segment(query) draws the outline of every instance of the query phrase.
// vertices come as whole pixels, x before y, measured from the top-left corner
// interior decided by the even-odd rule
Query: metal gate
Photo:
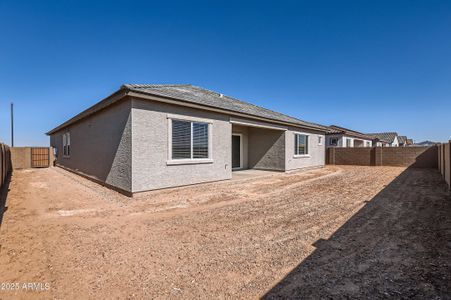
[[[49,157],[50,153],[49,152],[49,148],[41,147],[32,147],[31,150],[31,167],[36,168],[45,167],[49,167],[50,158]]]

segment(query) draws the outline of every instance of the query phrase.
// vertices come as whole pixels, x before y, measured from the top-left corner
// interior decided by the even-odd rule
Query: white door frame
[[[243,168],[243,134],[239,133],[232,133],[232,137],[235,136],[239,136],[240,138],[240,166],[238,167],[233,168],[233,161],[232,164],[232,171],[237,170],[239,170]],[[233,159],[233,153],[231,153],[232,157],[232,161]]]

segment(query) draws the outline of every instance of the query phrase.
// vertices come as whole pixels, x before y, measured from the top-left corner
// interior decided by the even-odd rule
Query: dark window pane
[[[308,136],[300,134],[296,134],[295,145],[296,146],[295,153],[297,155],[304,155],[308,154]]]
[[[240,168],[241,166],[241,138],[240,136],[232,135],[232,168]]]
[[[208,124],[206,123],[193,123],[193,158],[208,158],[208,143],[209,145],[208,136]]]
[[[172,159],[191,159],[191,122],[172,120]]]

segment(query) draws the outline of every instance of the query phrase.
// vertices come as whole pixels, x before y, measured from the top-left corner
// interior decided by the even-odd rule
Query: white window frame
[[[168,157],[166,163],[168,165],[198,164],[213,163],[213,153],[212,149],[213,131],[212,127],[214,121],[207,119],[199,118],[180,115],[169,114],[167,115],[168,131]],[[191,123],[191,158],[187,159],[172,159],[172,121],[174,120],[182,121]],[[193,140],[193,123],[206,123],[208,126],[208,158],[193,158]]]
[[[63,157],[66,158],[70,158],[71,150],[71,139],[70,132],[65,132],[62,137],[63,141]]]
[[[292,149],[296,149],[296,135],[303,135],[307,136],[307,154],[296,154],[296,150],[294,150],[294,154],[293,157],[296,158],[306,158],[311,157],[310,152],[310,147],[311,141],[310,137],[311,135],[307,133],[301,132],[294,132],[293,136],[294,146]]]

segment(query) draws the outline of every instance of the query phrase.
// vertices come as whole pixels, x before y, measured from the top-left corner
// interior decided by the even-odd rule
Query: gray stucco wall
[[[285,171],[285,132],[280,130],[275,130],[263,128],[249,127],[248,132],[248,138],[249,168],[267,170],[274,170]]]
[[[132,158],[133,180],[132,188],[133,192],[137,192],[155,189],[228,179],[232,177],[231,162],[231,140],[232,126],[227,115],[174,105],[138,99],[132,99],[132,117],[133,121],[132,130]],[[186,117],[207,119],[212,122],[212,154],[213,162],[204,164],[168,165],[169,156],[168,129],[168,115],[174,114]]]
[[[325,165],[325,137],[324,133],[312,131],[304,129],[299,129],[294,127],[290,127],[285,133],[286,155],[286,171],[303,168],[307,168]],[[296,132],[308,134],[309,136],[309,141],[308,156],[300,157],[296,157],[294,154],[294,145],[295,137],[294,135]],[[318,142],[318,136],[322,136],[322,141],[321,146]]]
[[[232,132],[243,133],[243,169],[249,168],[285,171],[316,166],[323,166],[325,162],[325,143],[324,134],[316,132],[251,120],[233,118],[235,123],[242,120],[241,125],[233,124],[229,115],[164,103],[133,98],[127,98],[50,136],[51,146],[58,148],[57,164],[73,170],[110,185],[129,192],[138,192],[156,189],[229,179],[232,177],[231,161],[231,140]],[[211,123],[211,149],[212,161],[205,163],[185,164],[174,164],[170,162],[169,143],[169,117],[175,116],[199,121],[206,120]],[[309,134],[309,157],[294,157],[294,134],[297,130]],[[62,135],[68,131],[71,135],[71,154],[69,158],[63,157]],[[323,145],[318,145],[317,138],[320,134],[323,138]],[[267,128],[254,127],[262,126]]]
[[[51,135],[50,140],[51,146],[58,149],[58,156],[56,159],[57,164],[88,176],[94,179],[108,184],[126,191],[131,192],[132,187],[131,156],[131,99],[125,99],[105,109],[62,130]],[[70,157],[63,157],[63,141],[62,136],[66,131],[70,131],[71,149]]]

